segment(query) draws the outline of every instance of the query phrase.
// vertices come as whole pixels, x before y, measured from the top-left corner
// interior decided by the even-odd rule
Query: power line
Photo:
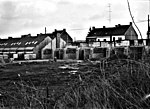
[[[140,20],[135,23],[141,23],[149,21],[147,20]]]
[[[132,14],[130,6],[129,0],[127,0],[128,7],[131,18],[133,23],[137,29],[141,37],[142,40],[143,38],[140,30],[136,24],[132,15]]]
[[[90,28],[77,28],[75,29],[68,29],[71,31],[80,31],[85,30]]]

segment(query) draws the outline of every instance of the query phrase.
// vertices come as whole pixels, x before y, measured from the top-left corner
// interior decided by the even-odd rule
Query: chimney
[[[104,25],[103,28],[106,28]]]
[[[31,37],[31,34],[26,35],[29,37]]]
[[[12,39],[12,37],[8,37],[8,39]]]
[[[41,33],[39,34],[37,34],[37,36],[41,36],[43,34]]]
[[[66,32],[66,29],[63,29],[64,32]]]
[[[115,25],[115,27],[118,27],[118,25]]]
[[[92,30],[95,30],[95,27],[93,25]]]
[[[54,32],[57,32],[57,29],[55,29]]]
[[[89,29],[90,33],[92,29],[91,30],[91,26]]]
[[[128,23],[131,25],[132,25],[132,22]]]
[[[122,26],[120,25],[122,24],[118,24],[118,27]]]

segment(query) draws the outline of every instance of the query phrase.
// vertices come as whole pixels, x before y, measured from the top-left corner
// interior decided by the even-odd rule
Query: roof
[[[22,38],[14,38],[10,37],[7,39],[1,39],[0,42],[0,48],[8,48],[14,45],[18,45],[19,47],[20,43],[19,40]]]
[[[31,34],[23,35],[19,38],[14,38],[10,37],[7,39],[0,39],[0,48],[11,48],[26,47],[34,47],[38,45],[40,43],[47,37],[49,36],[52,40],[53,39],[57,36],[58,33],[62,34],[64,32],[69,36],[69,40],[70,38],[72,39],[68,34],[65,29],[61,30],[55,30],[55,31],[51,33],[42,34],[42,33],[36,35],[38,36],[31,36]],[[67,39],[67,37],[64,37],[67,35],[61,35],[62,39]]]
[[[20,41],[21,43],[22,44],[18,47],[34,47],[43,41],[47,36],[47,35],[38,34],[37,36],[28,36],[22,37]]]
[[[111,27],[107,28],[106,27],[100,28],[93,28],[93,30],[91,30],[87,36],[87,37],[96,36],[109,36],[114,35],[112,36],[124,35],[128,29],[131,25],[116,25],[115,27]]]
[[[26,35],[22,35],[22,37],[18,38],[9,38],[4,40],[0,40],[0,48],[13,48],[18,47],[16,48],[21,47],[34,47],[43,41],[47,36],[48,35],[40,35],[36,36]]]
[[[66,31],[66,29],[62,29],[64,30],[56,30],[52,33],[54,37],[55,38],[57,34],[61,34],[61,36],[60,36],[64,41],[68,42],[72,42],[72,38],[71,37]]]
[[[61,35],[61,37],[64,41],[68,42],[72,42],[73,41],[69,34],[66,32],[65,31],[65,35]]]

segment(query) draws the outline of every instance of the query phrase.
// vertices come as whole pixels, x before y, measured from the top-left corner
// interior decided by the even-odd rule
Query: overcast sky
[[[0,36],[1,38],[5,38],[9,36],[17,37],[22,35],[31,33],[33,35],[41,33],[44,33],[44,28],[47,27],[47,32],[50,33],[54,31],[54,29],[56,29],[60,30],[64,28],[66,28],[67,32],[70,34],[73,39],[80,40],[84,40],[85,39],[90,27],[94,26],[98,28],[99,27],[100,28],[104,26],[108,27],[110,26],[114,26],[117,24],[127,25],[128,23],[132,21],[128,10],[127,0],[0,0]],[[131,10],[134,17],[135,22],[138,22],[142,20],[147,20],[147,17],[149,13],[149,0],[129,0],[131,6]],[[139,22],[141,23],[137,23],[137,24],[140,29],[142,33],[143,37],[146,37],[147,26],[147,22]],[[109,2],[111,5],[111,24],[108,19],[109,19]]]

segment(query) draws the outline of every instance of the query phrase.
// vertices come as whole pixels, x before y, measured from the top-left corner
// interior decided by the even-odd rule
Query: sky
[[[54,31],[54,29],[60,30],[65,29],[74,40],[85,40],[86,36],[89,32],[89,28],[94,26],[97,28],[101,28],[104,26],[108,27],[112,27],[118,24],[124,25],[128,25],[132,20],[129,13],[128,7],[127,0],[0,0],[0,38],[15,37],[20,37],[21,35],[30,34],[34,36],[34,35],[45,32],[45,26],[47,30],[47,33],[50,33]],[[134,18],[134,20],[139,28],[142,34],[143,38],[146,38],[147,26],[148,25],[147,21],[143,22],[141,21],[149,19],[148,18],[148,14],[150,13],[150,6],[149,2],[150,0],[129,0],[130,4],[131,11]],[[111,21],[107,20],[111,17]],[[110,7],[109,9],[109,5],[110,3]],[[111,10],[110,14],[109,10]]]

